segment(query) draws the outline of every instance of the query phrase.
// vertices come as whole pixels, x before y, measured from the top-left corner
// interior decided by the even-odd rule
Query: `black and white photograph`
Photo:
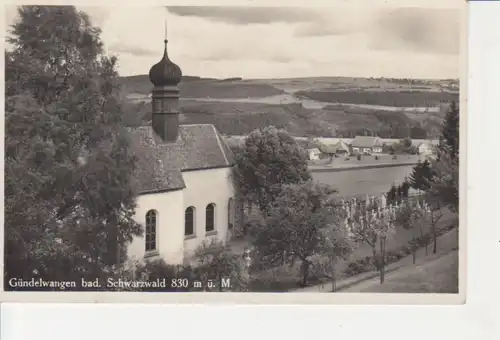
[[[465,120],[460,113],[461,37],[463,24],[463,3],[444,1],[443,6],[421,7],[419,1],[409,0],[397,5],[349,6],[334,0],[329,7],[181,6],[147,7],[5,6],[5,78],[3,295],[13,299],[27,292],[164,293],[345,293],[460,294],[464,229],[459,176],[461,160],[459,128]]]

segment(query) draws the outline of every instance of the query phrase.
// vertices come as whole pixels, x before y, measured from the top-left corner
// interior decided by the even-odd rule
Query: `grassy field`
[[[395,272],[388,274],[385,282],[381,285],[374,282],[367,287],[356,291],[359,292],[385,293],[458,293],[458,251],[452,251],[450,253],[416,266],[410,265]]]
[[[424,83],[415,82],[411,84],[394,80],[353,78],[310,78],[288,79],[246,80],[239,79],[229,80],[206,79],[197,77],[183,77],[180,87],[182,99],[180,106],[183,124],[201,123],[213,124],[225,135],[243,135],[263,126],[272,125],[285,129],[293,135],[298,136],[328,137],[333,136],[351,137],[369,132],[384,138],[402,138],[409,135],[413,138],[434,138],[438,135],[443,115],[442,111],[417,113],[405,111],[404,107],[417,107],[433,106],[456,98],[456,94],[435,90],[443,87],[438,82]],[[127,125],[134,126],[148,123],[151,117],[149,97],[152,87],[146,75],[121,78],[122,91],[123,97],[128,99],[123,111]],[[333,103],[321,108],[306,108],[300,103],[281,103],[221,102],[195,101],[188,98],[217,100],[230,99],[263,98],[280,95],[294,90],[301,97]],[[391,110],[382,108],[364,108],[332,104],[336,102],[341,102],[357,104],[373,104],[393,106]]]
[[[326,102],[332,102],[375,105],[403,107],[434,107],[453,100],[458,101],[458,93],[448,92],[427,91],[417,90],[386,90],[372,91],[354,89],[339,91],[338,90],[332,91],[319,90],[313,91],[299,91],[295,94],[301,97]]]

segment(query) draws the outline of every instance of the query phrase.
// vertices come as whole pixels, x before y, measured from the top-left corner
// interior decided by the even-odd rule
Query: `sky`
[[[102,39],[108,52],[119,57],[119,73],[124,76],[148,73],[150,67],[162,58],[165,30],[169,41],[168,46],[170,59],[180,66],[184,75],[220,78],[236,77],[251,78],[280,78],[325,76],[423,78],[459,78],[459,67],[460,34],[462,14],[458,5],[446,0],[442,8],[428,7],[365,6],[308,7],[273,7],[183,6],[138,8],[122,7],[79,7],[90,15],[93,23],[102,29]],[[7,25],[15,20],[15,8],[10,8],[6,10]]]

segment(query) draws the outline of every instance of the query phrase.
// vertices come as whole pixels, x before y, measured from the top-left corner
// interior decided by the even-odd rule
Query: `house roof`
[[[194,125],[180,125],[178,139],[172,143],[165,143],[155,134],[150,126],[143,126],[129,130],[131,138],[131,146],[137,158],[136,177],[139,183],[139,192],[143,193],[182,189],[186,187],[181,173],[185,171],[229,167],[234,164],[234,155],[224,139],[212,124],[196,124]]]
[[[379,137],[365,136],[356,136],[351,143],[352,147],[369,148],[377,146],[382,146],[382,143]]]
[[[341,140],[339,140],[339,141],[333,144],[327,143],[321,143],[320,148],[321,152],[326,153],[335,153],[339,150],[348,150],[349,148],[346,143],[345,143]]]
[[[306,150],[309,152],[320,153],[322,152],[318,149],[320,148],[311,148]]]

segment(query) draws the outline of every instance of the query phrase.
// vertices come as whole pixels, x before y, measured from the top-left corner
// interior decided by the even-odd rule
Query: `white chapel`
[[[189,261],[195,250],[203,241],[215,238],[224,242],[230,239],[234,223],[234,190],[231,177],[234,158],[233,153],[213,124],[179,125],[179,84],[183,75],[180,67],[170,60],[167,51],[166,39],[163,58],[149,70],[149,78],[154,87],[152,91],[152,125],[131,129],[132,148],[138,158],[136,176],[140,185],[135,216],[136,221],[144,226],[145,232],[143,237],[134,238],[128,249],[129,257],[133,259],[162,258],[169,264],[181,264]]]

